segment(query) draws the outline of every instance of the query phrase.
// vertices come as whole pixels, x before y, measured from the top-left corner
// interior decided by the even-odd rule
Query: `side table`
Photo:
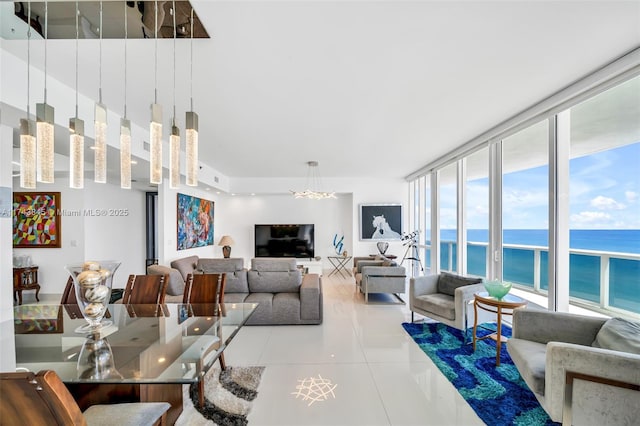
[[[490,338],[496,341],[496,366],[500,366],[500,356],[502,343],[506,343],[508,339],[501,335],[502,315],[512,315],[514,309],[526,306],[527,300],[514,295],[508,294],[500,300],[490,296],[487,292],[479,292],[474,295],[474,315],[473,340],[473,349],[475,352],[476,346],[476,341],[488,338]],[[478,309],[480,309],[497,314],[497,331],[481,338],[477,338],[478,318]]]
[[[39,301],[38,295],[40,290],[40,286],[38,282],[38,266],[30,266],[28,267],[13,268],[13,283],[14,301],[18,300],[18,305],[22,305],[22,291],[29,290],[35,290],[36,292],[35,296],[37,301]]]
[[[347,263],[354,257],[350,256],[327,256],[330,262],[333,267],[333,271],[332,271],[327,275],[330,276],[339,273],[344,278],[352,275],[347,268],[346,270]],[[344,270],[347,274],[346,277],[343,273]]]

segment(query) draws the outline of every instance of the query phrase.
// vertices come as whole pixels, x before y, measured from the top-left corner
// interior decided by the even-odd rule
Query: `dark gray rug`
[[[206,418],[211,420],[218,426],[244,426],[248,424],[247,418],[253,401],[258,395],[257,390],[265,367],[260,366],[238,367],[228,366],[223,372],[216,364],[207,374],[204,378],[205,382],[205,402],[204,407],[198,407],[198,386],[193,384],[190,388],[190,396],[196,409]]]

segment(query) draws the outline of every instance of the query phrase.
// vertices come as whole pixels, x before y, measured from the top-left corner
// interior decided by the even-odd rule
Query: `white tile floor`
[[[224,353],[229,365],[266,365],[258,395],[248,419],[250,425],[481,425],[484,424],[448,381],[401,327],[401,323],[410,320],[410,312],[405,305],[365,305],[362,295],[356,295],[352,278],[323,277],[324,295],[324,323],[319,326],[255,326],[243,328]],[[296,398],[296,386],[305,378],[330,380],[329,389],[334,385],[333,394],[322,400],[305,400],[300,396]]]

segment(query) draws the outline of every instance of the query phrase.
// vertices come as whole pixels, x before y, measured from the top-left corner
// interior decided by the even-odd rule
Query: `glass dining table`
[[[150,401],[168,401],[172,406],[167,417],[168,424],[173,424],[182,410],[182,385],[195,383],[207,373],[254,311],[258,304],[246,303],[202,304],[169,304],[158,305],[133,305],[109,304],[106,316],[111,324],[87,334],[76,333],[76,329],[86,323],[77,305],[55,305],[39,304],[15,306],[13,325],[15,336],[16,368],[29,371],[54,370],[73,394],[81,409],[99,403]]]

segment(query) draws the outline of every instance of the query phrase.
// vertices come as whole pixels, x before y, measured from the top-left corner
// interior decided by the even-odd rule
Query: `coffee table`
[[[474,352],[476,348],[476,341],[488,338],[490,338],[496,341],[496,366],[500,366],[500,356],[502,343],[506,343],[508,339],[501,334],[502,319],[503,315],[512,315],[514,309],[526,306],[527,300],[514,295],[508,294],[499,300],[491,296],[486,292],[480,292],[475,294],[473,303],[474,307],[473,348]],[[478,309],[492,312],[497,314],[497,328],[496,332],[490,334],[479,338],[477,336],[477,327],[485,328],[478,324]]]
[[[168,304],[160,305],[131,305],[115,304],[107,306],[114,324],[101,329],[90,339],[73,331],[86,322],[75,305],[23,305],[14,307],[13,327],[15,334],[16,367],[31,371],[54,370],[69,389],[82,410],[93,404],[140,401],[165,401],[172,404],[167,416],[167,424],[173,424],[182,411],[182,384],[198,383],[217,360],[258,305],[253,303],[197,304]],[[87,357],[87,348],[98,351]]]

